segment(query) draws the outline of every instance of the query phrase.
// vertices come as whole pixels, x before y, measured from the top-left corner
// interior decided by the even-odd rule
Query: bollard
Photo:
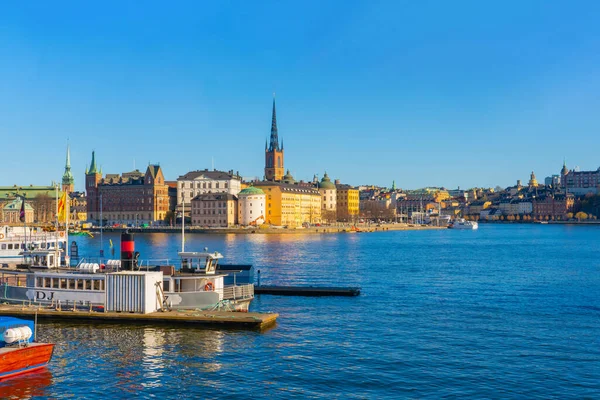
[[[257,274],[258,286],[260,286],[260,270],[258,270]]]

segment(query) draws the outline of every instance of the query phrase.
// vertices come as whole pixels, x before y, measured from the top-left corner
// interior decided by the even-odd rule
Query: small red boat
[[[53,354],[54,344],[46,343],[37,343],[32,340],[34,329],[33,322],[11,317],[0,317],[0,361],[0,380],[43,368],[48,364]]]

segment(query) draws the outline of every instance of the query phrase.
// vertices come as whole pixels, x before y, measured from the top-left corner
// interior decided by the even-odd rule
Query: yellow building
[[[359,190],[349,185],[341,184],[336,185],[337,193],[336,191],[337,201],[337,215],[338,221],[351,221],[357,218],[359,214],[359,206],[360,202],[359,197]]]
[[[299,227],[306,223],[311,224],[321,223],[321,196],[318,190],[310,187],[306,187],[298,186],[292,183],[265,182],[256,182],[254,186],[263,190],[266,196],[266,223],[278,226],[287,226],[291,228]]]

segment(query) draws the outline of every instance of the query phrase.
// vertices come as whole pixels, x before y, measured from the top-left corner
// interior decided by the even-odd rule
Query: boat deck
[[[198,311],[194,310],[157,312],[146,314],[108,312],[73,310],[59,310],[41,307],[36,305],[27,306],[4,304],[0,306],[0,315],[7,315],[21,317],[33,317],[37,314],[38,319],[44,319],[74,321],[91,321],[95,322],[128,323],[174,324],[194,326],[206,326],[245,329],[254,329],[263,330],[274,326],[279,315],[275,313],[250,313],[215,311]]]

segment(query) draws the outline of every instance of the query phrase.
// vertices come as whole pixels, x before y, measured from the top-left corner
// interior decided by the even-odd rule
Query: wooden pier
[[[253,313],[187,310],[183,311],[162,311],[146,314],[93,311],[77,309],[61,310],[34,305],[1,304],[0,309],[0,315],[9,316],[34,318],[36,314],[38,319],[70,321],[105,322],[118,323],[139,323],[199,326],[208,326],[218,328],[222,327],[229,328],[263,330],[274,326],[279,315],[275,313]]]
[[[360,288],[356,287],[331,287],[309,286],[255,286],[254,291],[255,294],[275,295],[298,296],[356,296],[360,295]]]

